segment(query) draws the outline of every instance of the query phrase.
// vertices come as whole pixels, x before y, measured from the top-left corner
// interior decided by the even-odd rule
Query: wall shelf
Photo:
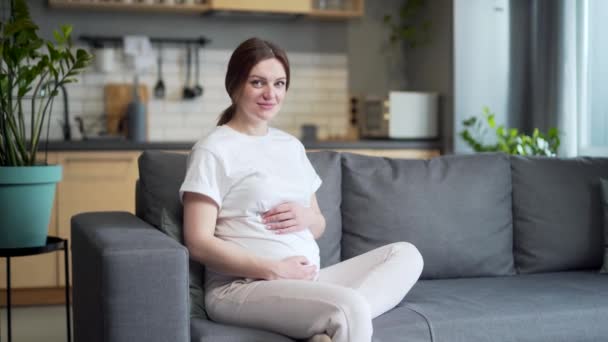
[[[134,0],[48,0],[49,6],[53,8],[71,9],[119,11],[144,12],[155,12],[193,14],[213,13],[214,11],[283,14],[297,14],[319,19],[349,19],[363,16],[364,0],[349,0],[348,7],[353,9],[324,9],[318,8],[319,0],[261,0],[257,1],[245,0],[204,0],[199,4],[178,4],[138,3]]]
[[[178,44],[197,45],[203,47],[211,41],[205,37],[191,38],[167,38],[151,37],[150,40],[151,43],[163,43]],[[95,36],[83,35],[79,37],[79,40],[87,42],[90,46],[102,46],[106,43],[117,44],[122,44],[124,37],[112,36]]]
[[[49,6],[54,8],[75,9],[98,10],[121,11],[150,12],[181,13],[188,14],[199,14],[207,12],[210,10],[210,4],[204,4],[197,5],[189,4],[152,4],[126,3],[114,1],[86,0],[49,0]]]
[[[248,0],[211,0],[211,8],[214,10],[229,11],[252,12],[277,13],[286,14],[308,14],[311,9],[311,4],[310,0],[258,0],[254,1]]]
[[[364,16],[364,0],[341,0],[337,2],[334,0],[312,0],[312,6],[309,15],[311,17],[325,19],[346,19],[360,17]]]
[[[360,11],[346,10],[323,10],[313,9],[309,14],[310,17],[330,19],[334,19],[345,18],[343,19],[360,17],[364,14]]]

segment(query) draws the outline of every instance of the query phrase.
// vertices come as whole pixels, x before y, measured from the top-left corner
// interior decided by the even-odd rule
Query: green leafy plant
[[[405,43],[407,47],[414,48],[430,41],[430,21],[422,16],[421,12],[426,6],[426,0],[404,0],[400,8],[397,18],[390,14],[384,16],[384,24],[390,28],[389,41],[393,45],[401,41]]]
[[[73,53],[70,35],[73,28],[69,25],[63,25],[60,31],[54,30],[55,43],[41,39],[37,33],[39,28],[32,20],[25,0],[11,0],[10,16],[6,22],[0,22],[0,103],[1,107],[0,118],[0,166],[28,166],[36,164],[36,155],[45,119],[48,123],[54,97],[57,95],[60,86],[72,82],[76,82],[76,76],[90,64],[92,56],[81,48]],[[25,108],[30,105],[30,121],[26,125]]]
[[[488,107],[484,107],[483,112],[481,117],[470,117],[462,122],[465,129],[459,133],[461,137],[475,152],[503,152],[515,155],[527,155],[556,156],[560,143],[559,132],[556,128],[552,128],[545,134],[541,133],[538,129],[534,129],[532,136],[521,133],[515,128],[508,129],[501,125],[496,126],[495,115]],[[496,137],[496,144],[484,144],[484,138],[489,129],[494,130]]]

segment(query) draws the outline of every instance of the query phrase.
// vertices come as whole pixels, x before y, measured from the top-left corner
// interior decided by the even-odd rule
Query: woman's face
[[[237,115],[244,115],[246,120],[255,122],[268,121],[274,117],[280,110],[286,91],[286,74],[283,66],[277,59],[273,58],[261,61],[252,68],[244,84],[236,101]]]

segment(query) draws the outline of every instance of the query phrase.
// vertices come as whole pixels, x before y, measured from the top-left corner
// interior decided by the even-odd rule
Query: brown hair
[[[284,67],[286,74],[286,90],[289,88],[290,72],[289,62],[285,51],[273,43],[257,38],[250,38],[239,45],[232,54],[228,64],[225,80],[225,87],[232,101],[231,105],[223,111],[218,121],[218,126],[225,124],[231,120],[236,112],[235,101],[235,96],[237,96],[243,85],[246,81],[252,68],[260,62],[267,59],[276,58]]]

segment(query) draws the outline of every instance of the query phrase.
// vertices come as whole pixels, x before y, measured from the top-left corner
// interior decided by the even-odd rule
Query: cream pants
[[[406,242],[398,242],[381,247],[358,256],[320,270],[318,281],[286,280],[259,281],[238,280],[206,292],[206,310],[212,320],[219,322],[262,329],[276,332],[297,339],[308,338],[315,334],[324,333],[330,336],[333,342],[370,342],[373,333],[372,319],[393,308],[403,299],[418,279],[423,267],[423,260],[416,247]]]

